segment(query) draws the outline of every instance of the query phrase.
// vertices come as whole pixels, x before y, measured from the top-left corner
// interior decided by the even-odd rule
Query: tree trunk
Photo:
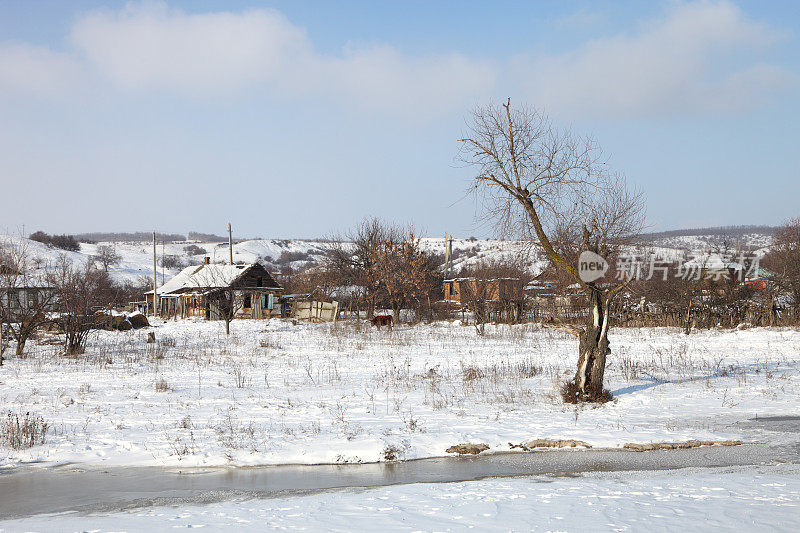
[[[226,319],[224,320],[225,324],[226,335],[230,335],[230,320]]]
[[[685,325],[684,331],[686,335],[689,335],[691,331],[691,310],[692,306],[691,297],[690,297],[687,304],[686,316]]]
[[[591,285],[588,295],[590,304],[590,315],[585,331],[579,336],[579,359],[574,381],[576,399],[580,399],[592,401],[601,400],[605,397],[603,387],[606,358],[610,351],[608,338],[609,322],[610,318],[609,313],[610,297]]]
[[[17,343],[15,353],[16,356],[22,356],[27,339],[27,335],[19,335],[17,338]]]

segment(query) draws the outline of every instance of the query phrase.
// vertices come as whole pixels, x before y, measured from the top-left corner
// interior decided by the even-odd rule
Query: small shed
[[[294,318],[300,320],[307,320],[313,322],[329,322],[334,321],[338,318],[339,305],[338,301],[323,297],[314,293],[308,294],[296,294],[286,295],[281,299],[282,311],[282,316]]]

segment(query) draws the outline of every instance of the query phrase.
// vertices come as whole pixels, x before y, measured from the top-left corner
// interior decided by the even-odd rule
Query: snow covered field
[[[203,527],[210,530],[264,531],[274,529],[344,531],[391,531],[404,530],[441,531],[484,530],[529,531],[714,531],[734,529],[741,531],[797,531],[800,513],[800,468],[796,465],[714,469],[691,469],[661,472],[593,473],[570,477],[536,476],[516,478],[494,478],[462,483],[415,484],[366,489],[353,489],[265,499],[241,499],[205,505],[145,507],[124,512],[82,515],[67,513],[0,522],[0,531],[156,531]]]
[[[0,404],[5,412],[39,414],[50,426],[46,444],[23,450],[0,449],[0,464],[10,469],[32,462],[48,464],[75,462],[97,465],[153,465],[186,466],[369,462],[445,455],[445,448],[463,442],[487,443],[493,452],[533,438],[574,438],[599,446],[618,447],[628,442],[731,439],[760,440],[777,445],[779,436],[758,433],[739,423],[755,416],[800,415],[800,332],[793,329],[751,329],[736,331],[701,331],[688,336],[670,329],[614,329],[606,383],[617,399],[600,407],[563,405],[556,389],[574,370],[577,343],[571,336],[534,325],[488,326],[484,338],[457,322],[397,327],[392,334],[352,322],[314,325],[281,320],[233,322],[230,339],[225,336],[223,323],[184,320],[157,323],[150,329],[126,332],[96,332],[89,341],[87,353],[75,359],[61,357],[55,337],[42,337],[25,358],[10,358],[0,370]],[[157,344],[145,343],[149,331],[155,332]]]

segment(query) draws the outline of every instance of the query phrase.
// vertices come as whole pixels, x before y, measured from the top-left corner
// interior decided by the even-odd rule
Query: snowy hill
[[[62,255],[76,264],[83,264],[98,253],[99,246],[109,246],[121,257],[120,263],[109,267],[110,275],[118,281],[138,282],[142,277],[151,278],[153,274],[153,245],[145,242],[114,242],[80,243],[80,252],[69,252],[31,240],[10,236],[0,236],[0,242],[15,246],[25,245],[31,256],[44,266],[56,263]],[[249,263],[261,261],[273,272],[278,272],[287,267],[298,269],[321,263],[332,244],[322,241],[273,239],[255,239],[238,242],[233,245],[233,259],[235,263]],[[200,264],[206,256],[212,263],[227,262],[229,257],[228,242],[209,242],[183,241],[159,243],[156,248],[159,284],[171,278],[187,265]],[[523,256],[534,273],[538,273],[543,265],[533,255],[528,253],[529,245],[519,241],[505,241],[490,239],[453,239],[453,271],[457,272],[463,268],[484,260],[510,259]],[[428,238],[420,240],[422,250],[439,256],[443,261],[445,250],[444,238]]]
[[[749,250],[763,250],[771,244],[771,236],[775,229],[767,226],[740,226],[724,228],[704,228],[692,230],[680,230],[640,235],[640,242],[664,257],[680,257],[687,251],[713,250],[725,244],[731,249],[739,247]],[[136,282],[153,276],[153,250],[151,242],[112,242],[80,243],[80,252],[68,252],[37,242],[12,236],[0,235],[0,243],[13,246],[25,245],[32,256],[43,266],[52,265],[63,255],[75,264],[83,264],[98,253],[98,248],[103,245],[112,247],[121,258],[120,263],[109,268],[110,275],[118,281]],[[332,244],[326,241],[274,239],[254,239],[236,242],[233,247],[233,260],[237,263],[263,262],[271,272],[279,272],[287,267],[298,269],[321,263]],[[532,274],[538,274],[544,268],[544,262],[527,242],[469,238],[453,240],[452,273],[485,260],[521,259],[527,264]],[[157,256],[159,284],[164,283],[186,266],[201,263],[206,256],[212,263],[227,262],[229,257],[228,242],[173,241],[157,244]],[[444,238],[426,237],[420,240],[422,249],[443,259],[445,251]]]
[[[670,248],[696,251],[714,249],[727,246],[729,248],[741,248],[747,250],[754,250],[769,247],[772,242],[772,236],[777,228],[769,226],[729,226],[722,227],[687,229],[644,234],[640,235],[640,240],[649,245]]]

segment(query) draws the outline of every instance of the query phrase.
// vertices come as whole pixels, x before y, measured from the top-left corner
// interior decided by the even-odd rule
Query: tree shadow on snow
[[[634,393],[649,389],[664,384],[681,384],[707,380],[723,377],[733,377],[736,375],[748,375],[763,372],[774,372],[778,370],[778,365],[767,365],[763,363],[755,363],[732,368],[730,367],[718,370],[712,373],[698,376],[676,379],[662,379],[651,376],[640,378],[648,381],[645,383],[624,387],[610,392],[615,397],[621,395]]]

